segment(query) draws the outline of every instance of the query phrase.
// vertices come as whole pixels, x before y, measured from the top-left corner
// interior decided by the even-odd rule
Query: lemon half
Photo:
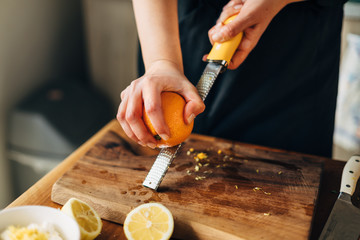
[[[174,226],[174,222],[173,217],[170,211],[163,205],[159,203],[147,203],[139,206],[132,210],[127,216],[124,223],[124,231],[126,236],[128,240],[152,239],[153,240],[169,240],[173,232]]]
[[[102,227],[102,222],[100,217],[92,207],[86,203],[78,199],[74,198],[70,198],[64,205],[61,210],[62,211],[71,217],[75,219],[79,226],[81,235],[81,240],[92,240],[96,238],[100,234]]]

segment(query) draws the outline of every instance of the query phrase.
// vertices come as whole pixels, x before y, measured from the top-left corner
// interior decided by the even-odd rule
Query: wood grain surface
[[[317,199],[323,159],[312,156],[288,152],[250,145],[199,135],[193,135],[186,141],[169,170],[158,192],[143,187],[142,182],[145,178],[157,155],[157,151],[151,151],[131,145],[123,135],[113,131],[108,131],[53,185],[51,197],[53,201],[63,205],[70,197],[77,197],[88,202],[98,211],[102,218],[119,223],[123,222],[127,213],[137,205],[148,202],[160,202],[170,209],[175,219],[174,238],[188,239],[308,239],[315,205]],[[196,161],[198,153],[205,153],[208,157]],[[194,151],[190,152],[191,147]]]

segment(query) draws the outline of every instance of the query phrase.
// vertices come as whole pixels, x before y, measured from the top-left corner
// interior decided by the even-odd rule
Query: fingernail
[[[156,144],[152,143],[148,143],[147,146],[153,149],[156,147]]]
[[[165,141],[169,139],[169,136],[166,134],[160,134],[161,139],[165,140]]]
[[[215,28],[219,28],[223,26],[222,22],[218,22],[215,26]]]
[[[192,114],[188,117],[187,122],[188,120],[188,124],[192,123],[195,118],[195,116],[196,115]]]
[[[215,33],[212,37],[214,41],[218,42],[222,40],[223,39],[222,34],[218,33]]]
[[[237,10],[241,9],[242,5],[236,5],[233,7],[236,11]]]
[[[139,141],[138,144],[144,147],[147,146],[145,144]]]

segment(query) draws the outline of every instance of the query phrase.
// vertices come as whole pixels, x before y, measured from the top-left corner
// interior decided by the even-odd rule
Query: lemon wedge
[[[71,217],[75,219],[79,226],[81,235],[81,240],[92,240],[96,238],[100,234],[102,227],[102,222],[100,217],[92,207],[86,203],[78,199],[74,198],[70,198],[64,205],[61,210],[62,211]]]
[[[147,203],[138,206],[129,213],[126,218],[124,224],[124,231],[126,236],[128,240],[144,240],[148,239],[157,240],[169,240],[173,232],[174,226],[174,222],[173,217],[170,211],[163,205],[159,203]]]

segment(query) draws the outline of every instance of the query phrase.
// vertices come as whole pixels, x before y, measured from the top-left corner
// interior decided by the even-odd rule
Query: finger
[[[252,18],[251,15],[245,14],[241,14],[240,12],[234,19],[234,20],[227,24],[222,26],[220,29],[217,29],[216,33],[212,35],[212,40],[218,42],[223,42],[228,40],[232,38],[249,27],[253,26],[255,23],[255,18]],[[226,20],[225,18],[224,21]]]
[[[244,61],[247,57],[249,55],[250,51],[239,49],[238,49],[233,56],[227,68],[233,70],[239,67]]]
[[[223,10],[227,9],[228,8],[234,7],[236,5],[242,4],[241,5],[244,3],[244,0],[232,0],[228,2],[223,8]]]
[[[207,62],[207,58],[209,54],[205,54],[204,56],[203,54],[202,61]]]
[[[223,8],[223,10],[228,9],[226,8],[232,7],[235,3],[235,1],[229,1]]]
[[[132,130],[139,140],[139,142],[138,143],[144,146],[145,145],[153,149],[156,147],[156,141],[153,136],[149,133],[144,123],[141,118],[137,118],[132,121],[130,126]]]
[[[127,98],[125,98],[120,104],[118,109],[117,118],[117,119],[125,133],[129,138],[138,143],[140,142],[139,140],[133,132],[130,127],[127,123],[125,115],[127,102]],[[143,146],[143,143],[142,144]]]
[[[231,7],[224,8],[219,17],[216,23],[220,23],[224,24],[227,19],[232,16],[239,13],[241,8],[242,8],[243,4],[241,3],[242,4],[237,4],[231,5]]]
[[[201,113],[205,110],[205,105],[203,101],[199,95],[198,92],[194,86],[190,87],[179,93],[185,98],[186,103],[184,111],[184,119],[187,124],[188,124],[192,123],[196,116]]]
[[[243,38],[230,63],[228,67],[230,69],[235,69],[241,65],[241,64],[247,57],[257,44],[262,34],[265,29],[264,29],[259,25],[254,28],[248,28],[244,33],[244,34]]]
[[[120,93],[120,99],[123,100],[126,94],[126,89],[124,90]]]
[[[208,35],[210,43],[213,45],[214,43],[212,40],[212,35],[216,33],[216,29],[215,31],[216,26],[217,25],[213,26],[208,32]]]
[[[223,24],[220,22],[218,23],[211,28],[208,32],[208,36],[210,41],[213,46],[214,42],[212,39],[212,36],[218,32],[220,32],[221,28]]]
[[[136,136],[139,140],[141,142],[152,148],[156,147],[156,141],[145,126],[145,125],[142,118],[143,106],[141,92],[139,91],[132,91],[131,98],[130,97],[127,104],[127,108],[125,117],[128,124],[132,131]]]
[[[144,107],[147,114],[156,132],[161,138],[165,140],[169,139],[170,135],[170,131],[165,121],[162,109],[161,92],[161,91],[151,86],[144,88],[146,89],[143,93],[143,97],[148,101],[144,102]]]

